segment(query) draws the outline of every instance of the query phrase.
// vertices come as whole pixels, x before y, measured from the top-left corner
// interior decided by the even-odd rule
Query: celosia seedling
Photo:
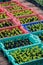
[[[25,38],[24,40],[22,39],[20,39],[16,41],[9,41],[11,42],[7,41],[5,42],[4,45],[7,50],[10,49],[18,47],[27,45],[31,45],[32,43],[28,40],[30,39]]]
[[[22,32],[17,26],[16,28],[10,29],[8,29],[0,31],[0,38],[9,37],[17,35],[22,34],[23,30]]]
[[[13,26],[13,24],[10,20],[6,20],[1,22],[0,23],[0,28],[11,26]]]
[[[26,63],[24,62],[29,62],[33,60],[37,60],[43,58],[43,51],[40,47],[36,46],[35,46],[31,48],[19,49],[15,51],[13,50],[14,51],[10,52],[10,56],[11,54],[12,56],[15,60],[16,63],[21,64]]]
[[[7,13],[0,13],[0,19],[5,19],[9,17],[5,14]]]
[[[43,30],[43,23],[39,22],[41,23],[29,25],[27,26],[28,30],[30,30],[32,32],[36,31]]]
[[[7,7],[5,6],[10,7],[8,10],[10,10],[11,7],[15,10],[22,10],[24,8],[20,6],[14,2],[9,2],[11,3],[8,2],[0,4],[2,6]]]
[[[30,10],[24,10],[20,11],[15,11],[11,13],[15,16],[17,16],[28,15],[34,13]]]
[[[21,24],[25,24],[30,22],[34,22],[38,20],[39,20],[37,16],[31,16],[33,17],[24,18],[26,17],[22,18],[19,18]]]

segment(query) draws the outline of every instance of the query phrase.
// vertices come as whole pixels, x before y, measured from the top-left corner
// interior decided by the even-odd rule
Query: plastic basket
[[[43,21],[35,21],[37,22],[33,22],[26,24],[22,24],[22,25],[27,31],[31,32],[35,32],[35,31],[35,29],[34,31],[33,31],[26,26],[31,26],[29,27],[36,25],[34,24],[38,25],[36,24],[41,24],[42,23],[43,25]],[[36,31],[37,31],[41,30],[41,29],[37,30]]]
[[[4,48],[5,50],[9,50],[14,48],[17,48],[17,47],[22,47],[22,46],[32,45],[32,44],[38,44],[41,43],[41,40],[38,38],[39,37],[31,34],[23,34],[24,35],[14,36],[15,37],[5,38],[5,39],[2,39],[0,40],[0,48],[4,51]],[[16,42],[15,44],[16,44],[18,41],[20,41],[20,40],[23,41],[24,40],[24,42],[22,42],[22,44],[20,42],[18,43],[18,46],[15,45],[15,46],[10,48],[10,47],[8,49],[6,48],[7,41],[10,42],[12,41],[12,42],[14,41],[14,42]],[[30,40],[28,41],[28,44],[26,44],[25,40],[27,39],[27,40]],[[21,45],[19,45],[20,43]],[[10,46],[8,45],[8,46]]]
[[[37,35],[40,39],[43,45],[43,40],[39,37],[43,32],[43,30],[35,32],[33,32],[31,33]]]
[[[8,57],[9,62],[13,64],[14,65],[27,65],[25,64],[29,65],[33,65],[34,62],[34,65],[37,65],[35,64],[39,65],[43,65],[43,58],[38,59],[29,61],[27,62],[21,63],[23,64],[18,64],[11,54],[10,53],[14,51],[14,52],[20,49],[23,50],[29,48],[30,49],[35,47],[36,46],[37,46],[43,50],[43,46],[40,44],[35,45],[27,46],[23,47],[14,49],[6,51],[5,50],[6,54],[7,58]]]
[[[25,16],[21,16],[17,17],[17,18],[19,22],[19,23],[24,24],[26,24],[26,21],[25,23],[20,21],[20,19],[29,18],[33,17],[37,17],[39,19],[37,20],[35,21],[41,20],[43,20],[43,17],[42,16],[37,14],[36,15],[34,14],[30,14],[32,15]],[[30,22],[35,22],[34,20]],[[31,21],[27,22],[27,23],[31,23],[29,22]]]
[[[25,9],[29,8],[28,7],[22,4],[18,1],[14,0],[7,2],[2,3],[4,2],[1,2],[0,5],[1,7],[3,3],[4,5],[4,3],[7,4],[8,2],[8,4],[12,3],[12,2],[17,4],[19,6]],[[2,6],[5,7],[9,7],[9,5],[7,6]]]
[[[1,35],[0,39],[3,38],[9,37],[22,34],[27,33],[29,32],[27,31],[21,26],[12,26],[14,27],[4,28],[0,29],[0,35]]]

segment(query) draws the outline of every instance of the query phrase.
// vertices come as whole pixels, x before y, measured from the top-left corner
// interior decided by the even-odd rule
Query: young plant
[[[31,16],[33,17],[23,18],[17,18],[20,20],[21,24],[25,24],[29,22],[33,22],[32,21],[34,22],[38,20],[38,17],[36,16]]]
[[[32,14],[32,11],[30,10],[24,10],[20,11],[16,11],[11,13],[15,16],[20,16],[25,15]]]
[[[15,10],[20,10],[24,9],[20,6],[16,6],[18,5],[12,7],[6,8],[6,9],[11,12]]]
[[[43,23],[39,22],[41,23],[29,25],[27,26],[28,30],[30,30],[32,32],[36,31],[43,30]]]
[[[32,43],[28,40],[30,39],[26,39],[22,40],[20,39],[16,41],[9,41],[11,42],[7,41],[5,42],[4,45],[7,50],[10,49],[18,47],[27,45],[31,45]]]
[[[15,6],[17,4],[13,2],[5,2],[7,3],[3,3],[0,5],[5,6]]]
[[[11,3],[7,2],[5,3],[3,3],[0,5],[5,7],[8,6],[9,7],[10,5],[10,7],[8,10],[12,10],[10,9],[11,8],[14,10],[22,10],[23,8],[14,2],[9,2]]]
[[[24,62],[29,62],[30,61],[39,59],[43,58],[43,51],[39,46],[35,46],[31,48],[19,49],[15,51],[10,52],[10,55],[12,55],[16,62],[16,63],[21,64],[26,63]]]
[[[9,37],[17,35],[22,34],[22,32],[17,26],[16,28],[10,29],[8,29],[0,31],[0,38]]]
[[[0,13],[0,19],[5,19],[9,17],[5,14],[7,13]]]
[[[0,22],[0,28],[11,26],[13,26],[13,23],[9,21],[5,20],[6,21]]]

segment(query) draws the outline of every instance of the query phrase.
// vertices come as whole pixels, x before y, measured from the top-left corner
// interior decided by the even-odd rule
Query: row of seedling
[[[43,21],[39,21],[37,22],[38,21],[26,24],[23,24],[23,27],[30,32],[35,32],[36,31],[43,30]]]
[[[14,8],[14,10],[21,10],[26,9],[28,8],[19,2],[17,1],[8,1],[10,2],[6,2],[2,3],[1,1],[0,6],[1,6],[7,9],[8,8]]]
[[[6,19],[4,20],[0,20],[0,28],[8,27],[12,26],[15,26],[15,23],[10,19]]]
[[[1,2],[0,5],[0,6],[7,7],[12,6],[16,7],[20,7],[18,3],[20,2],[14,1],[10,1],[8,2],[3,2],[5,3]]]
[[[20,24],[24,24],[33,22],[42,20],[41,17],[42,16],[36,15],[30,15],[26,16],[21,16],[16,18],[18,19]]]
[[[33,14],[34,13],[30,10],[19,10],[17,11],[12,11],[10,12],[14,15],[12,16],[21,16]]]
[[[34,22],[38,20],[38,17],[36,16],[31,16],[29,17],[21,17],[17,18],[19,19],[21,24],[25,24],[33,21]]]
[[[11,64],[12,62],[13,65],[17,65],[15,64],[19,65],[23,65],[30,64],[31,65],[32,64],[33,65],[33,63],[39,65],[39,64],[42,65],[43,63],[43,46],[40,44],[36,44],[38,45],[34,45],[23,47],[14,49],[6,51],[6,54]],[[12,59],[12,60],[11,61],[11,59]],[[40,63],[40,61],[41,61],[41,62]]]
[[[0,38],[9,37],[21,34],[26,33],[28,32],[21,26],[13,26],[15,27],[11,27],[3,29],[0,30]]]

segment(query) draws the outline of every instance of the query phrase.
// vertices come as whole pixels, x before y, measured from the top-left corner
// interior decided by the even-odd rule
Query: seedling
[[[23,8],[14,2],[5,2],[7,3],[2,3],[1,6],[7,7],[5,6],[9,7],[12,7],[12,9],[17,10],[22,10]],[[10,10],[10,9],[11,8],[7,9]]]
[[[36,31],[43,30],[43,23],[39,22],[41,23],[29,25],[27,26],[28,30],[30,30],[32,32]]]
[[[20,11],[16,11],[11,13],[15,16],[19,16],[31,14],[34,13],[30,10],[24,10]]]
[[[36,16],[31,16],[33,17],[23,18],[17,18],[20,20],[21,24],[25,24],[29,22],[33,22],[32,21],[34,22],[38,20],[38,17]]]
[[[11,26],[13,26],[13,23],[11,21],[7,20],[0,22],[0,28]]]
[[[17,26],[16,28],[10,29],[8,29],[0,31],[0,38],[13,36],[17,35],[22,34],[22,32]]]
[[[22,10],[22,7],[18,6],[15,6],[11,7],[7,7],[6,9],[11,12],[15,10]]]
[[[23,39],[25,40],[20,39],[16,41],[9,41],[11,42],[7,41],[5,42],[4,45],[7,50],[10,49],[18,47],[27,45],[31,45],[32,43],[28,40],[30,39]]]
[[[5,14],[7,13],[0,13],[0,19],[5,19],[9,17]]]
[[[40,47],[36,46],[35,46],[31,48],[22,49],[19,49],[15,51],[10,52],[10,55],[12,55],[16,62],[16,63],[21,64],[26,63],[24,62],[29,62],[30,61],[39,59],[43,58],[43,51]],[[29,51],[27,50],[29,49]],[[28,52],[28,53],[27,54],[27,52]]]

